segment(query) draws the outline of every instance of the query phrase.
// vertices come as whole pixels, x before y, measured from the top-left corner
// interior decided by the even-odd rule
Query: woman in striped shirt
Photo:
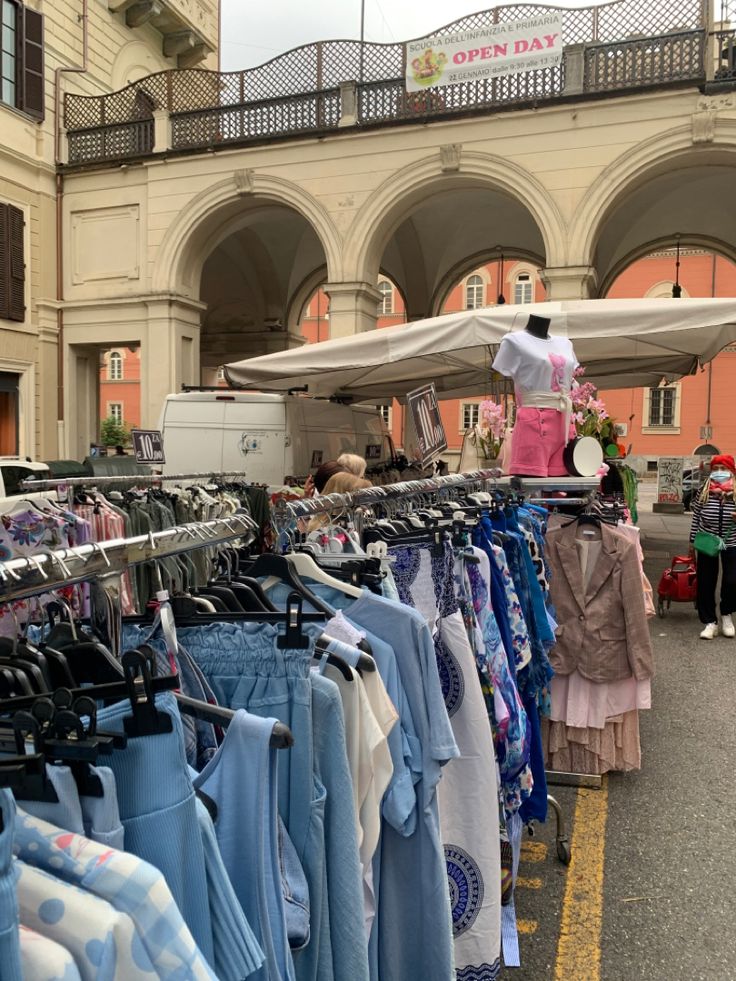
[[[722,572],[720,599],[721,629],[723,636],[733,638],[736,634],[732,616],[736,609],[736,498],[734,494],[734,475],[736,468],[733,455],[715,455],[711,461],[711,474],[700,493],[693,502],[693,513],[690,536],[690,548],[692,554],[694,537],[698,531],[707,531],[719,536],[725,541],[726,547],[720,554],[720,559],[697,552],[697,606],[700,619],[705,626],[699,636],[703,639],[713,639],[719,632],[716,610],[716,591],[720,567]]]

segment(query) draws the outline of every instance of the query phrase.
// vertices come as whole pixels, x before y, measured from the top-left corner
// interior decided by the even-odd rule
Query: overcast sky
[[[360,38],[361,0],[240,0],[222,0],[222,70],[237,70],[261,64],[281,53],[308,42],[330,39]],[[435,29],[466,15],[486,8],[481,0],[402,0],[365,0],[365,40],[383,43],[407,40],[432,33]],[[579,7],[592,5],[592,0],[569,0],[563,6]]]

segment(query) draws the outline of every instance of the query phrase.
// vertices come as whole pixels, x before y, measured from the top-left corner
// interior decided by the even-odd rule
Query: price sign
[[[658,485],[657,494],[659,503],[669,503],[678,504],[682,503],[683,479],[684,459],[680,457],[672,458],[660,457],[658,461]]]
[[[447,441],[438,406],[434,384],[429,384],[407,393],[407,403],[416,435],[420,456],[421,467],[425,467],[441,453],[447,449]]]
[[[136,462],[142,464],[164,464],[165,460],[162,436],[160,431],[134,429],[131,432]]]

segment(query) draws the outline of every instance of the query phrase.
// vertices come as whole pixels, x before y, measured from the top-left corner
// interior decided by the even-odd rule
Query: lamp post
[[[679,282],[680,264],[680,235],[678,234],[676,238],[676,262],[675,266],[676,272],[675,282],[672,288],[672,298],[681,298],[682,292],[682,288]]]

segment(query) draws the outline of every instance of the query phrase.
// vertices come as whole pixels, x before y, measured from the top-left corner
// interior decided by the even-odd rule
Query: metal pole
[[[708,366],[708,379],[707,402],[706,424],[709,428],[711,424],[712,392],[713,359],[710,359]],[[717,255],[713,251],[712,256],[711,298],[716,297],[716,271]],[[709,442],[711,438],[710,435],[706,441]]]
[[[360,53],[359,82],[361,85],[364,81],[364,54],[365,32],[365,0],[361,0],[361,11],[360,34]]]

